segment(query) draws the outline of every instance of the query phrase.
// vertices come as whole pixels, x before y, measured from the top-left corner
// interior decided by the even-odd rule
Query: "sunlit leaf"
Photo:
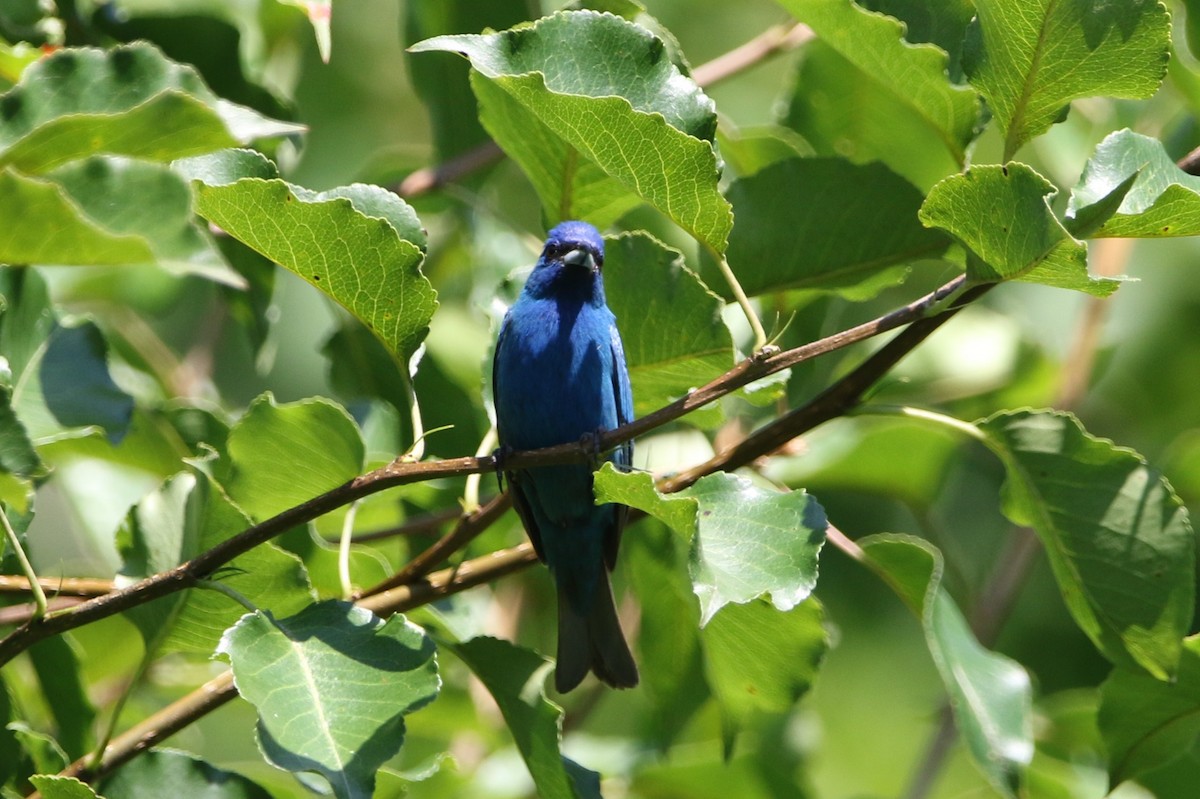
[[[904,536],[879,535],[858,541],[869,562],[892,586],[921,621],[928,646],[949,695],[957,724],[975,763],[998,790],[1015,799],[1034,751],[1030,677],[1018,663],[981,647],[962,614],[942,585],[944,563],[940,552],[921,539]]]
[[[1086,266],[1086,246],[1071,235],[1051,212],[1046,200],[1056,192],[1052,184],[1028,166],[1014,162],[1004,166],[978,166],[944,180],[931,190],[920,212],[922,223],[949,232],[972,252],[975,258],[968,259],[968,277],[976,283],[1015,279],[1105,296],[1116,289],[1120,282],[1111,279],[1089,277]]]
[[[30,778],[30,782],[36,787],[44,799],[98,799],[98,795],[88,785],[73,777],[42,775],[36,775]]]
[[[1079,218],[1129,182],[1119,200],[1119,205],[1091,235],[1098,237],[1147,237],[1192,236],[1200,234],[1200,179],[1182,171],[1165,151],[1161,142],[1127,129],[1109,135],[1098,147],[1085,167],[1079,183],[1072,192],[1067,212],[1069,218]]]
[[[1049,0],[976,0],[977,17],[968,30],[963,63],[972,84],[983,94],[1004,135],[1004,156],[1006,161],[1028,140],[1046,131],[1052,124],[1063,119],[1071,100],[1094,96],[1145,98],[1154,93],[1165,75],[1168,58],[1170,17],[1161,2],[1109,2],[1105,0],[1081,0],[1077,2],[1053,2]]]
[[[434,290],[420,270],[426,236],[414,211],[393,193],[377,186],[355,184],[317,193],[289,184],[277,178],[264,179],[275,171],[265,160],[242,151],[228,151],[174,163],[176,169],[196,182],[196,207],[201,215],[247,245],[305,279],[347,309],[372,330],[403,365],[407,365],[426,334],[436,303]]]
[[[1191,623],[1194,599],[1194,537],[1185,507],[1162,476],[1148,467],[1139,454],[1088,434],[1074,417],[1066,413],[1022,410],[1002,412],[978,423],[990,448],[1000,457],[1008,472],[1003,510],[1012,521],[1033,527],[1043,544],[1065,601],[1076,622],[1108,658],[1121,667],[1144,670],[1161,680],[1175,673],[1181,653],[1181,642]]]
[[[662,40],[617,16],[586,11],[559,12],[532,25],[494,34],[441,36],[412,46],[413,53],[444,49],[468,56],[476,73],[471,78],[482,105],[482,119],[492,136],[526,171],[542,199],[545,212],[550,219],[583,218],[602,226],[628,205],[622,196],[635,196],[650,203],[714,249],[723,252],[731,224],[729,208],[717,189],[718,165],[711,143],[717,122],[712,101],[670,61]]]
[[[403,717],[434,700],[440,687],[434,644],[419,628],[397,615],[384,622],[366,610],[338,601],[312,605],[297,615],[278,620],[263,610],[245,615],[222,639],[218,652],[231,660],[237,690],[259,710],[258,741],[265,756],[277,766],[292,771],[317,773],[327,779],[337,799],[370,799],[379,767],[398,752],[406,736]]]

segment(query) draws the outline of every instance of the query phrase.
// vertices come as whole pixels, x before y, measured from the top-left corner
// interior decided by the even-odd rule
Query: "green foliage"
[[[265,757],[282,769],[316,772],[326,778],[338,799],[372,796],[378,767],[395,753],[405,737],[403,717],[435,699],[440,685],[433,643],[422,631],[399,615],[385,622],[366,611],[336,601],[311,605],[300,613],[280,620],[261,610],[246,615],[225,633],[216,651],[230,659],[239,692],[256,706],[259,714],[258,739]]]
[[[0,550],[0,796],[293,796],[303,789],[366,796],[728,797],[877,796],[1091,799],[1111,780],[1114,798],[1194,799],[1200,649],[1194,632],[1195,539],[1186,508],[1200,499],[1194,377],[1200,370],[1192,237],[1200,233],[1195,157],[1200,66],[1185,47],[1200,28],[1175,0],[789,0],[718,4],[678,0],[574,2],[547,15],[527,0],[385,0],[344,14],[326,0],[15,2],[0,7],[0,508],[13,525]],[[640,428],[632,471],[596,470],[595,499],[631,508],[611,583],[642,683],[619,693],[589,681],[568,696],[546,696],[554,617],[548,574],[534,560],[490,473],[486,393],[489,334],[521,286],[549,225],[569,217],[594,222],[606,236],[605,293],[622,335],[638,418],[672,405],[701,385],[723,386],[676,418]],[[419,575],[394,576],[452,528],[451,546]],[[247,529],[275,536],[233,558],[221,555]],[[25,559],[44,585],[49,617],[31,599]],[[244,700],[206,719],[230,681]],[[170,752],[133,739],[178,732]],[[85,757],[87,784],[59,773]]]

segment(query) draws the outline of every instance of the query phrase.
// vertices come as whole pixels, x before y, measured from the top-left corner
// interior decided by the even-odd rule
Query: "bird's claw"
[[[502,444],[493,451],[492,456],[493,465],[496,473],[500,492],[505,490],[504,486],[505,464],[508,458],[514,450],[510,446]]]
[[[764,361],[780,352],[780,346],[773,344],[766,344],[759,349],[751,356],[753,361],[760,362]]]
[[[589,460],[593,466],[600,461],[600,457],[602,452],[601,443],[604,432],[601,428],[596,430],[583,434],[579,441],[579,446],[582,452]]]

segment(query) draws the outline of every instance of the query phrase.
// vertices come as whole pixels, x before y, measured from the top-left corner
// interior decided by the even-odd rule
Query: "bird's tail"
[[[621,630],[608,577],[602,570],[590,609],[585,615],[577,611],[564,591],[560,591],[558,599],[558,636],[555,684],[557,691],[564,694],[576,687],[590,670],[603,682],[615,688],[627,688],[637,685],[639,678],[635,662]]]

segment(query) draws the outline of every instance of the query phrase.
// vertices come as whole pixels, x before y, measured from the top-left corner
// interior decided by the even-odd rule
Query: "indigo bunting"
[[[605,250],[599,231],[585,222],[567,221],[553,228],[521,295],[502,321],[494,356],[493,389],[501,451],[531,449],[584,440],[633,420],[632,394],[622,344],[613,315],[606,303],[601,272]],[[540,559],[548,565],[556,585],[558,606],[556,689],[564,693],[576,687],[591,669],[600,680],[614,687],[632,687],[638,683],[637,668],[620,629],[608,574],[615,565],[621,533],[629,510],[625,506],[594,504],[593,469],[585,463],[505,470],[517,512]],[[620,469],[630,468],[633,444],[626,442],[608,457]]]

